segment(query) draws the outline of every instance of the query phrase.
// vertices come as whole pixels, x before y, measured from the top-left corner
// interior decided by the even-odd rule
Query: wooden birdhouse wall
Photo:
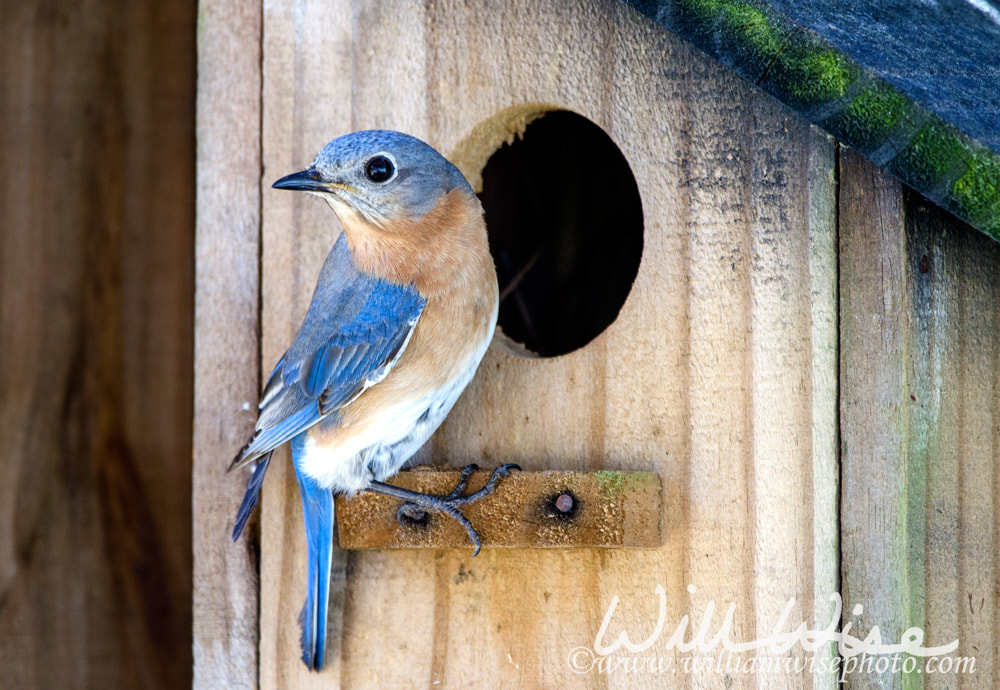
[[[920,625],[936,645],[955,639],[995,679],[998,556],[996,442],[1000,248],[946,216],[779,104],[620,2],[393,3],[276,1],[260,6],[212,0],[202,3],[200,28],[198,285],[195,445],[195,673],[197,686],[332,687],[662,685],[654,674],[621,677],[576,673],[567,660],[572,649],[591,645],[613,596],[621,600],[608,640],[626,628],[633,639],[645,639],[657,621],[657,586],[665,590],[668,635],[685,615],[697,620],[713,601],[720,612],[735,602],[732,639],[766,638],[793,597],[788,620],[822,630],[835,612],[830,594],[843,592],[846,610],[864,604],[856,629],[878,625],[888,640]],[[243,490],[241,479],[220,472],[252,428],[259,377],[277,362],[302,320],[324,257],[340,231],[333,213],[316,199],[269,190],[270,181],[307,165],[327,140],[352,130],[389,127],[418,135],[475,174],[473,130],[498,114],[525,104],[544,104],[578,113],[605,129],[629,162],[642,198],[645,241],[637,278],[616,322],[587,346],[558,358],[528,359],[493,350],[422,459],[455,465],[517,462],[527,470],[641,470],[659,473],[663,484],[663,545],[652,549],[490,550],[471,560],[471,550],[336,552],[326,670],[310,675],[299,660],[298,612],[304,598],[306,557],[300,505],[287,451],[278,452],[263,492],[258,551],[225,538]],[[836,677],[778,673],[731,677],[736,686],[835,686]],[[688,683],[709,688],[722,682],[715,670],[688,674]],[[664,637],[654,653],[679,661]]]
[[[191,455],[194,265],[194,201],[195,1],[129,3],[125,0],[0,2],[0,445],[0,688],[181,688],[191,683],[192,565]]]

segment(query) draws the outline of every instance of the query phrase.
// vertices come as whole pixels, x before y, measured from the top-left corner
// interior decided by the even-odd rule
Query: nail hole
[[[430,515],[425,511],[417,509],[408,509],[402,505],[397,512],[397,519],[401,526],[411,529],[420,530],[426,529],[430,523]]]

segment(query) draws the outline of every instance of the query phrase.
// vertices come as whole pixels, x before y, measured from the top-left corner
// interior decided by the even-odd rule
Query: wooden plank
[[[620,146],[637,177],[646,219],[644,258],[631,294],[616,323],[584,349],[556,359],[528,360],[490,351],[475,380],[430,446],[433,460],[450,464],[519,462],[528,470],[591,471],[599,469],[655,472],[664,479],[664,546],[646,550],[488,550],[472,562],[465,551],[349,552],[335,564],[328,669],[309,677],[299,660],[297,616],[304,595],[305,559],[300,510],[286,457],[278,457],[263,501],[261,682],[264,687],[457,685],[496,682],[542,687],[568,683],[598,686],[616,682],[595,672],[581,677],[566,664],[571,649],[592,644],[612,596],[622,600],[606,639],[615,639],[625,624],[636,638],[656,624],[656,585],[665,589],[667,626],[702,614],[710,602],[737,604],[732,634],[736,640],[767,636],[791,596],[793,620],[813,622],[836,587],[836,457],[831,428],[836,399],[832,144],[794,116],[627,8],[613,3],[400,3],[389,8],[359,2],[317,7],[275,1],[265,13],[265,170],[270,179],[304,166],[327,140],[354,128],[400,128],[465,161],[462,139],[479,123],[518,103],[551,103],[574,110],[602,126]],[[318,268],[338,229],[330,211],[311,198],[264,194],[264,364],[276,362],[305,312]],[[735,687],[833,685],[826,676],[732,676]],[[686,678],[693,686],[718,686],[719,675],[705,669]],[[663,640],[652,652],[675,661],[683,656]],[[655,688],[663,678],[639,675],[628,683]]]
[[[871,160],[994,239],[1000,241],[1000,129],[996,128],[994,50],[1000,34],[992,23],[983,21],[981,12],[992,8],[958,0],[903,5],[881,0],[848,9],[839,3],[782,0],[705,2],[682,0],[626,0],[669,30],[686,39]],[[966,65],[961,81],[952,79],[950,66],[958,62]],[[939,50],[923,49],[932,42]]]
[[[976,674],[960,673],[928,677],[926,687],[999,685],[1000,597],[996,587],[1000,579],[1000,475],[997,471],[1000,387],[997,363],[1000,356],[1000,274],[1000,245],[981,237],[972,229],[907,189],[903,191],[907,248],[905,267],[915,310],[907,323],[911,347],[908,357],[909,422],[907,491],[907,541],[911,580],[910,621],[926,630],[927,645],[960,641],[954,656],[975,658]]]
[[[909,330],[906,323],[913,306],[906,282],[906,248],[900,183],[853,152],[845,149],[840,157],[840,188],[841,392],[842,498],[841,518],[844,621],[852,623],[855,635],[863,638],[872,625],[877,625],[886,640],[899,640],[907,627],[911,596],[907,535],[907,434],[906,373]],[[853,678],[864,684],[875,682],[894,688],[891,674],[856,673]],[[864,607],[861,619],[852,612],[856,604]]]
[[[514,472],[500,481],[490,496],[461,509],[482,539],[483,548],[575,548],[654,547],[662,545],[661,482],[655,474],[636,472]],[[400,525],[396,515],[401,501],[382,495],[363,493],[351,498],[340,496],[336,501],[339,543],[342,549],[471,548],[468,534],[457,521],[447,517],[427,516],[428,520],[406,526]],[[390,483],[401,488],[433,495],[448,495],[458,483],[461,473],[459,469],[423,466],[399,473]],[[491,471],[479,470],[470,475],[465,496],[481,489],[490,477]]]
[[[194,450],[193,492],[194,612],[194,686],[200,688],[257,686],[258,594],[256,547],[253,538],[234,544],[228,538],[244,489],[243,476],[224,474],[225,465],[252,433],[258,392],[260,204],[260,5],[232,0],[208,0],[199,4],[198,47],[196,292]]]
[[[916,626],[925,632],[925,646],[945,645],[958,639],[957,657],[976,657],[976,676],[958,674],[903,678],[898,674],[855,673],[853,678],[871,687],[902,687],[906,682],[936,687],[962,682],[996,682],[998,542],[996,506],[1000,489],[995,468],[997,428],[998,280],[999,247],[912,193],[905,193],[894,180],[848,151],[841,156],[841,248],[843,504],[842,516],[845,619],[861,638],[876,624],[887,641],[897,641],[905,629]],[[861,617],[849,614],[857,603],[865,608]]]
[[[267,188],[277,178],[304,168],[331,138],[352,129],[352,8],[349,2],[339,0],[326,3],[273,2],[264,6],[264,44],[262,122],[262,158],[265,189],[262,198],[262,246],[261,367],[269,373],[291,341],[305,313],[323,260],[339,233],[341,227],[325,205],[299,195]],[[327,644],[324,674],[309,673],[299,659],[301,654],[298,615],[304,601],[306,577],[302,511],[287,448],[281,448],[271,462],[260,508],[262,545],[260,571],[260,685],[266,688],[327,688],[339,672],[343,585],[346,578],[347,552],[333,550]],[[292,94],[303,89],[309,92],[308,105],[292,107]],[[294,562],[304,567],[287,567]]]
[[[0,412],[4,453],[0,473],[0,685],[13,688],[182,687],[191,682],[190,468],[193,161],[194,2],[132,4],[110,1],[0,4],[0,375]]]
[[[810,147],[809,182],[809,211],[810,338],[812,369],[810,375],[812,418],[812,463],[811,492],[813,535],[812,557],[813,563],[812,610],[812,630],[824,629],[838,614],[832,594],[840,590],[840,495],[838,478],[840,473],[839,398],[838,229],[836,163],[836,145],[829,136],[813,128]],[[815,673],[810,679],[813,688],[834,688],[837,684],[834,674]],[[815,651],[814,658],[832,663],[838,652],[834,645]]]

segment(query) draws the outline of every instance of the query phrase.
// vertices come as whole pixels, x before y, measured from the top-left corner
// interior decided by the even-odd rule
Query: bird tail
[[[250,481],[238,512],[232,534],[232,540],[236,541],[240,536],[246,524],[258,502],[259,495],[265,474],[273,451],[267,453],[258,459],[256,467]]]
[[[333,543],[334,508],[332,491],[318,486],[315,481],[300,471],[296,462],[296,471],[303,508],[308,554],[308,576],[306,600],[300,615],[302,660],[310,670],[319,671],[323,664],[326,641],[330,575]],[[292,440],[293,459],[301,456],[301,436]]]

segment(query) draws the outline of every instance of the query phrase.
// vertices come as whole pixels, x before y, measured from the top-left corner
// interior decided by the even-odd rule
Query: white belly
[[[461,375],[441,389],[414,401],[394,405],[380,411],[360,433],[344,435],[343,442],[322,446],[307,435],[302,456],[296,459],[297,468],[322,486],[339,493],[354,493],[365,488],[371,480],[383,481],[396,474],[405,463],[427,440],[443,421],[471,379],[490,341],[488,338],[473,356]]]

